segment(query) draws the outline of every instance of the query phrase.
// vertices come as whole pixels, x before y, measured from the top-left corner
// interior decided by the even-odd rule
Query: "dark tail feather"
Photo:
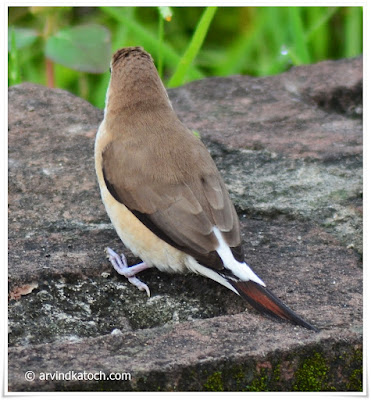
[[[230,284],[236,289],[241,296],[246,300],[256,309],[260,312],[275,319],[287,321],[314,331],[319,332],[319,330],[304,320],[296,314],[284,304],[270,291],[268,289],[253,281],[237,282],[230,280]]]

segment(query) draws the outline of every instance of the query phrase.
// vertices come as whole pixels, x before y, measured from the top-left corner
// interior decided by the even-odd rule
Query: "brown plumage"
[[[210,277],[246,298],[250,289],[253,293],[252,304],[259,303],[259,291],[254,286],[266,286],[244,261],[238,217],[223,181],[206,147],[178,119],[170,103],[165,89],[158,75],[150,55],[139,47],[121,49],[114,54],[111,64],[111,79],[107,94],[105,116],[97,135],[95,153],[97,175],[104,204],[113,224],[123,242],[145,262],[140,265],[140,270],[153,266],[165,271],[185,272],[189,270]],[[283,306],[280,302],[271,314],[281,319],[288,319],[295,323],[308,327],[307,323],[285,317],[276,310]],[[113,263],[116,269],[124,269],[130,275],[130,268],[120,264],[120,258],[116,257]],[[241,288],[238,282],[255,282]]]

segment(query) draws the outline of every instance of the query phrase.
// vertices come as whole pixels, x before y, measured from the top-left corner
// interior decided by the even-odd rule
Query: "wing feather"
[[[171,155],[158,145],[140,147],[136,141],[114,140],[103,150],[103,172],[107,187],[115,199],[123,204],[129,209],[150,229],[158,236],[170,244],[193,256],[205,265],[215,269],[222,269],[223,265],[216,251],[218,243],[212,230],[213,226],[217,226],[234,252],[241,256],[242,252],[238,217],[223,181],[209,153],[200,141],[187,131],[181,147],[175,143],[171,146]],[[196,164],[200,168],[191,168]]]

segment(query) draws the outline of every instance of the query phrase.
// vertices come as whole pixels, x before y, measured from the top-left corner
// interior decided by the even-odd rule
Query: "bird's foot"
[[[143,291],[145,290],[149,298],[150,296],[150,291],[147,285],[138,279],[135,275],[140,272],[149,268],[151,268],[147,264],[143,262],[130,267],[128,266],[126,258],[124,254],[121,254],[121,257],[115,252],[107,246],[106,251],[109,260],[116,271],[121,275],[125,276],[128,280],[131,283],[135,286],[140,290]]]

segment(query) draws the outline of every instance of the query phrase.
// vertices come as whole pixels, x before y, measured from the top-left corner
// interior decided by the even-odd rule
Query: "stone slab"
[[[258,314],[233,293],[204,277],[168,275],[154,270],[142,272],[141,277],[151,288],[152,297],[148,298],[112,271],[103,253],[106,246],[125,251],[103,210],[95,177],[93,155],[94,137],[103,112],[65,91],[26,83],[9,88],[9,391],[23,391],[228,390],[269,391],[362,391],[362,59],[331,61],[293,69],[281,75],[266,78],[236,77],[204,79],[169,91],[174,107],[187,126],[198,131],[222,172],[239,213],[247,261],[277,295],[296,311],[321,329],[318,334],[286,324],[279,324]],[[124,379],[43,379],[42,373],[92,372],[129,373]],[[25,380],[26,371],[35,371],[34,381]],[[126,251],[130,264],[139,261]]]

